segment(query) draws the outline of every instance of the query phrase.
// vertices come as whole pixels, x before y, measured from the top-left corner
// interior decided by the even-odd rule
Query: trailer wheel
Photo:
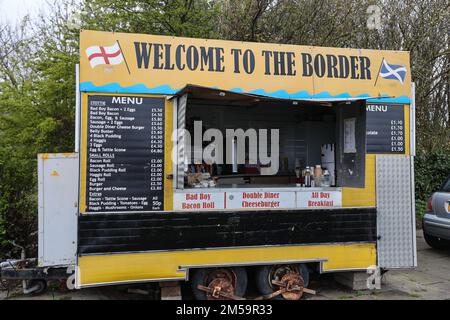
[[[278,291],[280,288],[272,283],[273,280],[277,281],[281,281],[283,277],[290,273],[300,275],[303,281],[303,287],[307,288],[309,284],[309,272],[307,266],[304,264],[293,264],[289,265],[276,265],[262,266],[257,269],[256,274],[256,285],[259,291],[263,295],[269,295],[276,291]],[[272,299],[277,300],[285,300],[284,295],[279,295]]]
[[[193,294],[196,300],[226,300],[224,296],[214,297],[212,294],[198,288],[199,285],[213,289],[218,288],[223,292],[232,295],[243,297],[246,291],[248,282],[246,269],[242,267],[232,267],[228,268],[200,269],[195,271],[193,276],[190,281]]]
[[[28,288],[30,288],[37,287],[35,288],[37,289],[30,293],[30,294],[34,295],[38,295],[43,293],[45,292],[47,288],[47,284],[46,280],[42,279],[33,279],[28,282]]]

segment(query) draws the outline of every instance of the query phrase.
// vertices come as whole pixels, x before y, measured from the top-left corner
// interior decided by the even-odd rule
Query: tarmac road
[[[309,287],[317,291],[316,296],[306,296],[305,299],[316,300],[394,300],[429,299],[450,300],[450,250],[441,251],[430,248],[424,241],[422,231],[417,230],[418,266],[415,270],[399,270],[387,272],[384,276],[381,290],[369,291],[353,291],[335,282],[332,274],[313,276]],[[0,291],[0,299],[64,300],[99,300],[118,299],[123,300],[134,299],[154,299],[153,290],[147,290],[151,294],[145,294],[145,292],[129,293],[129,287],[104,287],[76,291],[62,292],[56,287],[41,296],[25,296],[21,294],[20,289],[7,295],[6,291]],[[140,289],[150,289],[142,286]],[[138,286],[134,288],[139,290]]]

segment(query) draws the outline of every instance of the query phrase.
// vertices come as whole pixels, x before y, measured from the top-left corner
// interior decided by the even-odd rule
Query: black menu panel
[[[401,154],[405,154],[405,132],[404,111],[404,107],[401,105],[369,104],[366,107],[367,112],[366,129],[366,135],[367,153]]]
[[[164,99],[132,96],[89,96],[88,100],[87,159],[86,203],[88,212],[124,212],[147,211],[163,211],[164,139]]]

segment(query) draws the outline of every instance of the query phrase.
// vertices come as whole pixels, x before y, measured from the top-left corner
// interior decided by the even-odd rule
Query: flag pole
[[[376,79],[374,86],[375,87],[377,83],[381,70],[383,64],[385,59],[384,60],[384,56],[382,60],[382,61],[380,65],[380,66]]]
[[[131,73],[126,59],[124,53],[122,49],[119,41],[117,40],[116,40],[118,44],[123,57],[128,71],[131,76]]]

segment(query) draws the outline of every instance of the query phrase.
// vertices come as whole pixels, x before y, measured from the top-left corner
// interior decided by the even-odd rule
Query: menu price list
[[[163,211],[164,142],[164,99],[129,96],[88,96],[87,167],[87,185],[86,192],[87,212],[109,212]]]
[[[367,107],[367,153],[405,154],[405,134],[404,107],[401,105],[368,104]]]

